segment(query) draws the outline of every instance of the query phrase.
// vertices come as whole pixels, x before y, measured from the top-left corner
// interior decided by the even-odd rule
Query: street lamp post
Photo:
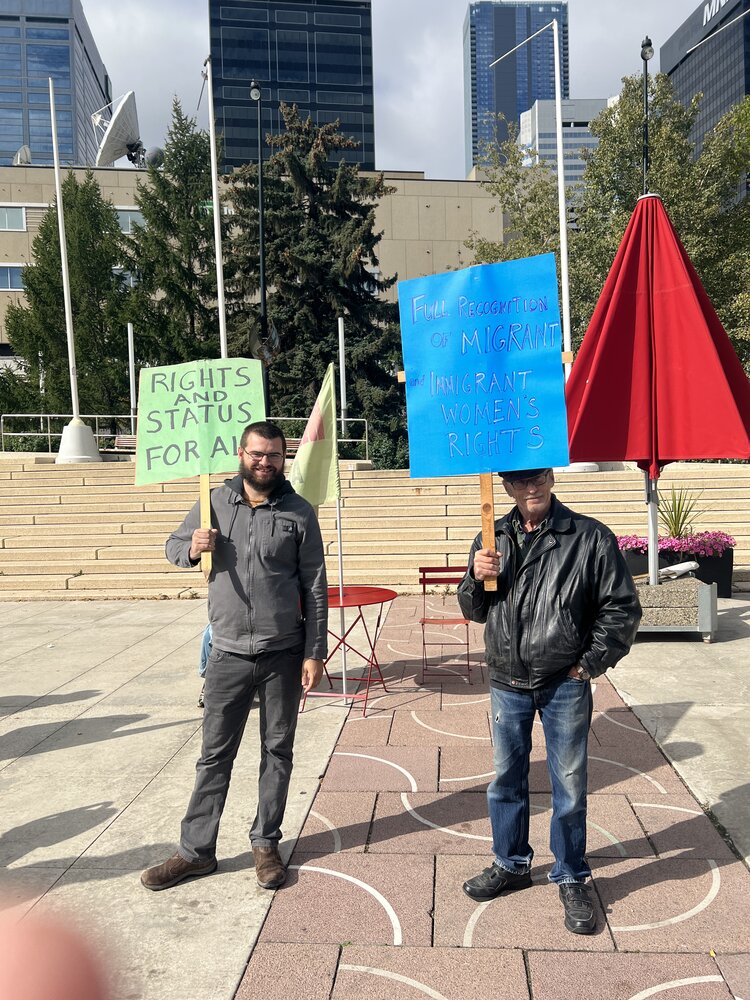
[[[266,305],[266,290],[265,265],[263,171],[262,122],[262,102],[260,85],[253,80],[250,89],[250,98],[257,102],[257,122],[258,138],[257,142],[258,156],[258,201],[259,223],[259,273],[261,342],[265,345],[268,335],[268,329]]]
[[[647,34],[642,41],[641,54],[643,66],[643,195],[648,193],[649,147],[648,124],[648,61],[654,56],[654,49],[650,38]]]
[[[560,69],[559,26],[556,18],[520,42],[516,46],[493,61],[490,65],[490,69],[545,31],[551,28],[553,33],[553,48],[555,91],[557,164],[558,209],[560,242],[560,268],[562,304],[563,348],[568,357],[572,349],[570,311],[568,253],[566,205],[562,119],[562,103]],[[564,367],[566,381],[570,374],[571,364],[566,361]]]

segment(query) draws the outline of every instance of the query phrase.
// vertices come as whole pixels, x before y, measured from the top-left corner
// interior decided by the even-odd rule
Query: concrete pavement
[[[256,887],[246,832],[254,812],[258,745],[251,714],[221,830],[218,874],[155,895],[139,886],[139,870],[172,852],[190,787],[200,736],[198,650],[206,614],[204,601],[41,603],[0,603],[0,792],[2,799],[0,896],[20,916],[37,907],[63,912],[86,927],[109,959],[115,1000],[253,1000],[429,996],[446,998],[562,1000],[585,990],[591,1000],[634,1000],[665,992],[668,1000],[750,1000],[750,875],[712,828],[680,779],[715,813],[747,860],[750,800],[747,770],[750,711],[750,600],[721,601],[718,640],[709,646],[694,636],[646,636],[597,690],[592,742],[591,845],[600,927],[592,939],[566,934],[554,890],[545,884],[547,787],[541,747],[532,761],[537,882],[531,891],[475,909],[461,892],[459,882],[489,862],[484,794],[491,757],[479,629],[473,630],[475,668],[471,686],[449,666],[443,682],[416,683],[421,599],[405,595],[392,604],[378,652],[390,687],[365,720],[327,700],[311,701],[300,721],[294,779],[285,829],[289,845],[301,833],[288,886],[274,895]]]
[[[139,884],[139,870],[172,854],[190,790],[200,743],[201,710],[197,708],[199,646],[206,619],[206,601],[81,602],[77,603],[0,603],[0,798],[3,804],[0,843],[0,900],[21,915],[38,906],[65,914],[94,934],[112,969],[116,998],[226,1000],[233,996],[272,895],[255,884],[247,833],[255,810],[258,751],[257,723],[251,712],[218,842],[220,869],[216,876],[185,885],[181,892],[150,893]],[[343,707],[312,701],[300,719],[285,833],[293,839],[303,824],[346,712]]]

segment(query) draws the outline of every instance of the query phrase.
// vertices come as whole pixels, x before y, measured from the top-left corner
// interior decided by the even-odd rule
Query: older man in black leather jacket
[[[634,584],[611,531],[599,522],[567,508],[553,496],[554,474],[550,468],[500,473],[505,489],[516,505],[495,526],[497,550],[482,548],[481,535],[473,542],[466,576],[459,587],[459,600],[464,616],[485,624],[486,657],[491,683],[495,777],[487,792],[493,839],[494,864],[463,885],[465,893],[482,902],[506,892],[530,886],[533,851],[529,843],[529,799],[528,778],[533,720],[538,711],[544,730],[552,792],[551,849],[556,861],[547,877],[559,886],[568,930],[585,935],[595,932],[596,916],[584,882],[592,875],[585,857],[586,829],[587,747],[592,711],[590,679],[613,667],[630,649],[642,615]],[[497,579],[497,591],[485,590],[484,580]]]

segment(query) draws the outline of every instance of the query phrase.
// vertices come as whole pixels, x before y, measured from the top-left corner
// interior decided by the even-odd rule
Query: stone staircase
[[[197,480],[135,487],[133,462],[55,466],[47,456],[0,456],[0,600],[135,598],[188,598],[204,596],[207,588],[200,572],[175,569],[164,558],[164,541],[197,497]],[[465,564],[471,541],[480,527],[477,477],[411,481],[405,471],[367,471],[342,465],[342,526],[345,582],[390,585],[402,591],[416,588],[418,565]],[[695,530],[725,530],[736,537],[734,582],[739,589],[750,590],[750,465],[677,464],[666,467],[660,485],[667,492],[671,484],[687,487],[699,496]],[[638,470],[617,470],[592,473],[563,472],[557,476],[556,495],[576,509],[601,519],[619,534],[647,534],[642,475]],[[330,583],[338,580],[338,548],[335,505],[320,508]],[[496,511],[498,516],[510,503],[496,480]]]

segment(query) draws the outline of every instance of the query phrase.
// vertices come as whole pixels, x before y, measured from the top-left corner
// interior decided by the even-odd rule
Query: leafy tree
[[[750,165],[750,97],[723,116],[697,155],[689,135],[700,106],[700,94],[686,107],[676,100],[669,77],[660,74],[649,78],[649,189],[660,194],[672,221],[742,361],[750,364],[750,199],[738,197]],[[580,344],[633,210],[642,190],[643,93],[641,76],[625,78],[619,99],[592,122],[591,131],[599,140],[597,148],[582,151],[586,166],[581,186],[567,192],[576,225],[568,231],[573,344]],[[468,243],[478,263],[510,259],[551,251],[560,252],[554,175],[543,165],[523,168],[523,153],[511,140],[488,149],[485,159],[489,187],[505,214],[506,243],[496,243],[475,237]]]
[[[211,201],[210,139],[206,132],[197,128],[195,119],[183,114],[179,99],[173,100],[172,121],[167,136],[162,167],[149,166],[147,180],[138,183],[136,201],[144,220],[143,226],[134,224],[127,264],[137,279],[133,294],[132,315],[138,332],[138,348],[145,361],[162,364],[172,364],[219,355],[214,234]]]
[[[670,79],[660,73],[650,78],[649,103],[649,190],[658,193],[690,257],[741,358],[750,362],[750,329],[747,298],[750,261],[750,203],[739,195],[750,164],[750,97],[732,107],[707,137],[697,156],[689,134],[700,109],[701,95],[696,95],[687,107],[676,100]],[[587,163],[578,208],[578,231],[572,235],[571,277],[579,337],[583,334],[635,204],[643,189],[642,160],[643,116],[642,80],[636,76],[624,78],[620,99],[592,122],[592,133],[600,140],[597,148],[584,154]]]
[[[366,417],[375,433],[374,450],[383,464],[406,464],[403,394],[394,377],[401,364],[395,305],[381,297],[396,280],[381,278],[376,250],[380,235],[375,230],[376,200],[389,192],[381,175],[363,177],[354,163],[330,163],[338,152],[355,147],[355,143],[340,132],[338,122],[316,126],[309,117],[303,120],[296,107],[281,105],[285,131],[267,139],[274,152],[264,164],[264,233],[268,318],[279,333],[279,351],[269,368],[271,406],[275,415],[306,416],[312,407],[328,362],[338,360],[337,317],[345,319],[349,417]],[[260,338],[257,165],[247,165],[234,173],[229,182],[229,197],[234,209],[230,251],[234,278],[232,284],[232,353],[245,354]]]
[[[128,390],[126,315],[127,290],[118,269],[123,259],[123,242],[117,212],[104,198],[90,170],[80,183],[71,171],[62,184],[80,407],[82,413],[116,414],[127,410]],[[34,406],[48,412],[70,412],[71,406],[66,331],[57,212],[55,204],[45,213],[32,246],[33,262],[23,270],[27,305],[10,304],[7,315],[7,331],[13,351],[20,359],[21,372],[7,374],[3,385],[9,401]]]
[[[487,178],[482,184],[495,198],[497,203],[492,209],[503,213],[502,237],[495,241],[474,233],[467,241],[467,247],[474,252],[474,263],[489,263],[519,259],[548,252],[559,253],[559,229],[556,178],[544,161],[534,162],[535,150],[524,151],[517,143],[517,126],[511,121],[506,127],[508,137],[498,142],[499,133],[496,129],[495,141],[484,145],[481,150],[481,166]],[[504,121],[503,116],[498,115],[499,125]]]

